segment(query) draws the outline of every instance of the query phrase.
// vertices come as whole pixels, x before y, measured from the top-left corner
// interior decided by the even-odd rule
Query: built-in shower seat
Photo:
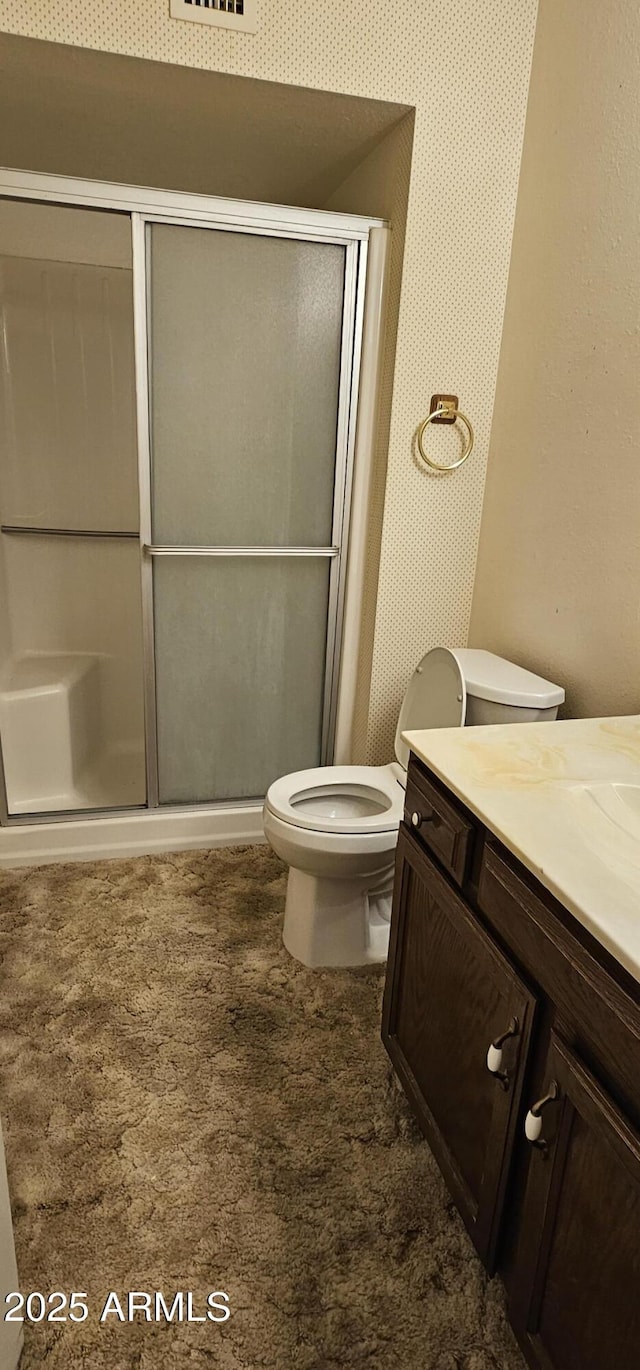
[[[12,658],[0,676],[0,728],[2,732],[5,778],[10,813],[27,813],[54,808],[74,808],[78,801],[78,779],[92,759],[100,733],[100,656],[96,654],[70,653],[26,653]]]

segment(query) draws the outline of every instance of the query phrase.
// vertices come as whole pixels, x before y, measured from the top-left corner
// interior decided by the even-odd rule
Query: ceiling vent
[[[257,0],[170,0],[170,16],[174,18],[211,25],[241,32],[255,33],[257,29]]]

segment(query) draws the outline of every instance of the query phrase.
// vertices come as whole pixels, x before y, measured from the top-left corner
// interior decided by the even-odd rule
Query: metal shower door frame
[[[156,221],[190,227],[208,227],[345,245],[350,266],[352,295],[348,330],[344,314],[340,396],[342,459],[341,483],[334,481],[334,545],[321,553],[331,557],[329,630],[327,638],[322,750],[323,762],[331,761],[334,742],[344,761],[351,725],[348,718],[354,706],[357,642],[343,643],[345,617],[357,638],[364,571],[363,556],[372,473],[374,428],[377,414],[390,229],[382,218],[330,211],[298,208],[0,167],[0,197],[124,213],[131,219],[134,266],[134,331],[140,508],[140,528],[145,676],[145,738],[148,788],[146,805],[10,814],[0,740],[0,829],[71,823],[86,819],[135,818],[146,812],[174,813],[247,810],[252,801],[151,805],[151,794],[157,798],[157,770],[151,560],[141,549],[150,543],[150,464],[147,337],[146,224]],[[347,576],[347,541],[350,529],[355,551]],[[287,555],[319,553],[321,549],[287,549]],[[355,478],[356,500],[351,504]]]
[[[207,222],[175,214],[132,213],[134,321],[139,471],[141,572],[145,697],[145,743],[147,774],[147,808],[169,807],[161,804],[159,788],[153,569],[154,558],[167,556],[328,558],[330,562],[320,764],[332,761],[336,720],[349,523],[349,512],[355,442],[355,424],[360,366],[368,242],[366,237],[320,229],[313,223],[305,229],[297,222],[286,223],[286,210],[280,210],[281,220],[277,225],[266,225],[248,212],[231,221],[212,217]],[[150,270],[150,228],[155,223],[182,227],[324,243],[344,247],[345,259],[331,544],[317,547],[160,546],[153,543],[152,522],[153,458],[150,397],[151,354],[150,343],[151,283]],[[245,796],[222,804],[249,802],[259,796]],[[214,800],[196,807],[219,807],[222,802]]]

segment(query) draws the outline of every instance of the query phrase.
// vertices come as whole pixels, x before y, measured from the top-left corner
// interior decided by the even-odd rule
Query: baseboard
[[[6,868],[63,862],[129,857],[175,851],[257,843],[264,841],[261,804],[238,807],[168,812],[156,811],[137,814],[9,826],[0,830],[0,867]]]

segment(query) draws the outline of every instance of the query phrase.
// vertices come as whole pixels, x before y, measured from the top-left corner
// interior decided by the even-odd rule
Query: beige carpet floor
[[[291,960],[281,945],[284,870],[266,847],[4,872],[0,878],[0,1096],[23,1290],[87,1291],[90,1312],[86,1323],[28,1326],[22,1365],[50,1370],[260,1370],[362,1370],[522,1370],[523,1363],[505,1321],[498,1284],[487,1282],[426,1145],[416,1131],[379,1039],[382,972],[311,973]],[[225,1324],[98,1321],[107,1293],[131,1291],[192,1292],[197,1315],[209,1290],[228,1293],[232,1315]]]

